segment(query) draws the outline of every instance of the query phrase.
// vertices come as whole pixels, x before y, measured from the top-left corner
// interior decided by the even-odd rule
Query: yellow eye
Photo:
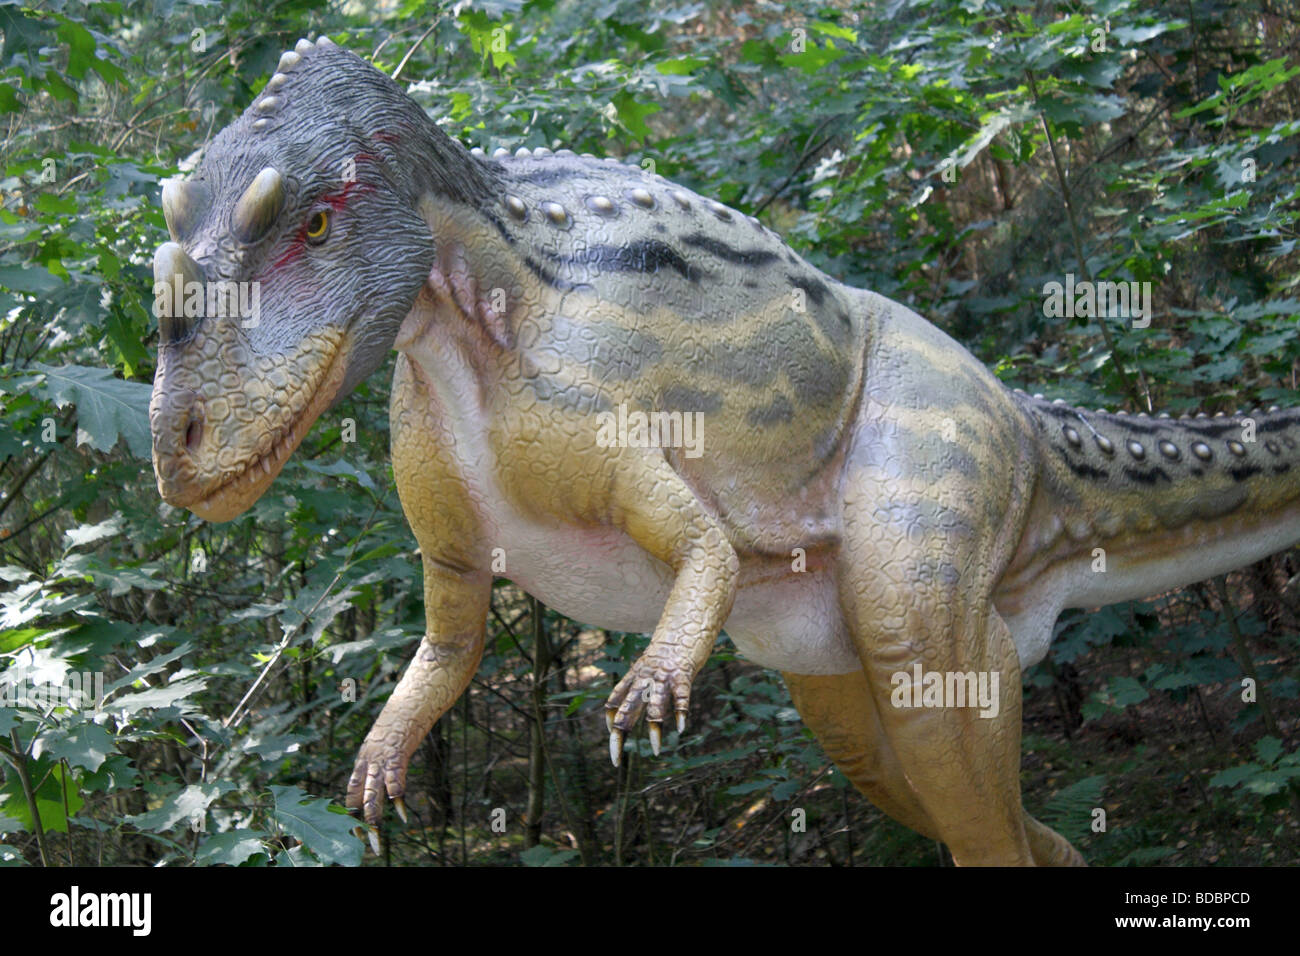
[[[326,211],[318,211],[311,216],[306,227],[306,239],[313,244],[321,244],[328,235],[330,227],[330,217]]]

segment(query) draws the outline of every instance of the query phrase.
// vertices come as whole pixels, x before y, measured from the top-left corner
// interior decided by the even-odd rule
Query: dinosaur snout
[[[156,383],[150,406],[151,429],[153,438],[153,461],[160,494],[165,501],[176,507],[186,507],[202,496],[196,460],[204,437],[205,413],[203,400],[199,394],[189,389],[170,389],[162,378]]]

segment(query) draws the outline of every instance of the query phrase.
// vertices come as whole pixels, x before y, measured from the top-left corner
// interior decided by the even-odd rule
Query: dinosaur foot
[[[645,713],[652,752],[658,757],[662,744],[662,723],[671,711],[676,715],[676,728],[679,733],[685,730],[692,678],[689,671],[672,660],[672,654],[657,653],[653,645],[637,660],[614,689],[606,703],[606,721],[610,736],[610,756],[615,767],[620,765],[625,735]]]
[[[377,828],[383,813],[385,795],[389,799],[402,823],[407,825],[409,818],[404,801],[405,780],[409,758],[405,751],[381,737],[377,738],[373,735],[364,742],[356,760],[347,790],[346,805],[350,812],[361,815],[370,828],[369,835],[372,848],[378,854],[379,846]]]

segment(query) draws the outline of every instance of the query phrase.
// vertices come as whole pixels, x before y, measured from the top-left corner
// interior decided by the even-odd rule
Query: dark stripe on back
[[[805,278],[787,273],[787,280],[794,286],[804,291],[807,296],[816,307],[821,305],[829,292],[825,284],[814,278]],[[847,325],[847,316],[843,316],[845,322]]]
[[[1110,476],[1106,470],[1097,468],[1085,462],[1076,462],[1061,448],[1053,446],[1053,448],[1066,466],[1077,476],[1091,480],[1105,480]]]
[[[727,262],[753,267],[767,264],[779,258],[777,252],[756,248],[745,250],[736,248],[702,233],[694,233],[681,239],[683,244],[703,250]]]
[[[1161,468],[1157,467],[1150,469],[1142,469],[1126,468],[1122,471],[1126,477],[1139,484],[1154,485],[1160,480],[1172,483],[1172,478]]]
[[[593,266],[599,272],[636,272],[654,274],[665,268],[671,268],[683,277],[693,282],[699,280],[704,274],[701,270],[690,264],[672,247],[658,240],[641,240],[620,246],[599,245],[588,247],[577,254],[569,257],[547,252],[552,260],[562,265],[576,265]]]

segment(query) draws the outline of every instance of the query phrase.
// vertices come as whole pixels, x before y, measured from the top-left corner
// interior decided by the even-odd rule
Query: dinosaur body
[[[191,182],[170,186],[163,199],[172,238],[154,260],[158,282],[259,281],[263,313],[251,330],[232,318],[160,316],[161,353],[151,414],[160,491],[167,500],[216,521],[234,517],[258,498],[315,418],[396,348],[400,351],[391,396],[392,455],[399,495],[423,556],[427,632],[421,646],[364,744],[349,787],[349,804],[376,822],[386,796],[400,802],[409,755],[469,683],[480,658],[494,571],[584,624],[653,635],[607,702],[614,762],[627,732],[644,715],[657,752],[664,724],[684,726],[691,685],[723,626],[746,658],[784,672],[797,708],[835,761],[867,796],[903,823],[948,843],[958,863],[1081,863],[1070,844],[1022,812],[1019,793],[1020,671],[1045,655],[1059,610],[1145,595],[1242,565],[1300,540],[1300,414],[1180,421],[1086,412],[1011,392],[961,346],[904,306],[825,277],[758,222],[639,169],[544,149],[488,158],[452,143],[383,75],[325,41],[289,52],[255,105],[212,145]],[[930,672],[991,676],[983,706],[898,707],[894,691]]]

